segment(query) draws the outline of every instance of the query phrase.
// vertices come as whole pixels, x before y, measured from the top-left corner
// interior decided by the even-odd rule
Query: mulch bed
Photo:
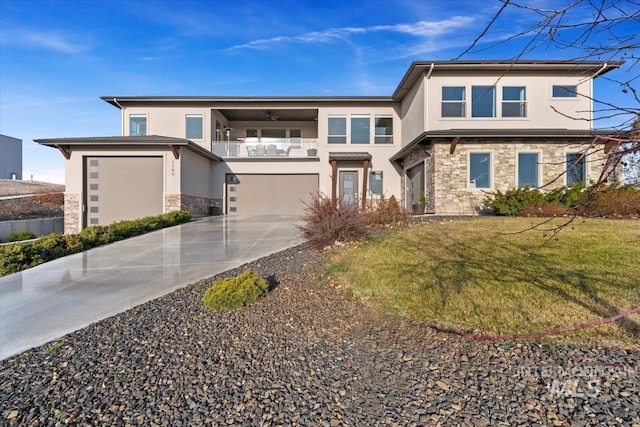
[[[200,299],[212,279],[189,286],[68,335],[57,341],[0,362],[0,423],[11,425],[300,425],[500,425],[523,424],[560,425],[640,425],[640,351],[605,348],[583,348],[508,342],[477,342],[434,331],[422,323],[376,313],[364,303],[343,297],[342,292],[318,281],[325,265],[321,256],[304,245],[266,257],[219,276],[235,275],[249,266],[268,278],[276,288],[260,301],[244,309],[232,312],[206,311]]]

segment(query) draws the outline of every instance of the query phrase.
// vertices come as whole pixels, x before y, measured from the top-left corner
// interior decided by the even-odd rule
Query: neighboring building
[[[537,187],[554,180],[554,185],[597,179],[604,163],[603,145],[592,145],[598,133],[591,129],[593,79],[621,65],[620,63],[537,61],[504,62],[494,61],[461,61],[453,62],[413,62],[392,96],[281,97],[157,96],[111,96],[101,98],[122,111],[122,136],[114,137],[44,139],[36,142],[58,148],[66,158],[65,232],[75,232],[85,226],[181,209],[203,214],[213,212],[235,215],[282,213],[301,213],[311,194],[320,192],[347,203],[365,203],[372,198],[395,195],[409,210],[425,193],[427,213],[466,215],[482,210],[485,193],[526,185]],[[586,146],[597,155],[585,160],[580,154]]]
[[[22,140],[20,139],[0,134],[0,179],[7,179],[22,180]]]

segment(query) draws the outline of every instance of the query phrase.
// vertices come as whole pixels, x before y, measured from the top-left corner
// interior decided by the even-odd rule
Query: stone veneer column
[[[64,193],[64,234],[75,234],[80,232],[81,222],[80,214],[81,214],[81,194],[70,194]]]
[[[169,212],[174,211],[181,210],[181,195],[179,194],[166,194],[165,197],[165,212]]]

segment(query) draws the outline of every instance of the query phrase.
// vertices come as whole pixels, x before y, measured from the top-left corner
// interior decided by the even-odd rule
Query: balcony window
[[[186,139],[195,140],[203,140],[203,115],[186,115]]]
[[[284,140],[286,137],[286,129],[282,128],[275,128],[277,129],[269,128],[265,128],[261,129],[261,137],[264,138],[275,138]]]
[[[502,100],[502,117],[526,117],[526,91],[525,87],[519,86],[515,86],[511,87],[503,87],[502,90],[503,95]]]
[[[328,116],[328,143],[346,143],[346,116]]]
[[[370,144],[370,115],[351,115],[351,144]]]
[[[495,86],[472,86],[472,117],[476,117],[480,118],[485,117],[496,117],[496,90]]]
[[[538,153],[518,153],[518,187],[522,188],[527,186],[533,188],[539,187],[539,179],[538,172],[539,168]]]
[[[482,153],[469,153],[469,187],[472,189],[491,189],[491,155],[487,151]]]
[[[130,117],[130,121],[129,132],[130,136],[143,136],[147,135],[147,115],[135,115],[131,114]]]
[[[377,144],[393,144],[393,118],[389,116],[374,116],[375,125],[375,129],[374,142]]]
[[[441,117],[465,117],[466,114],[465,109],[465,87],[442,87],[442,94]]]
[[[257,138],[258,136],[258,129],[252,129],[248,128],[247,130],[246,128],[246,137],[249,138]]]
[[[553,85],[552,92],[552,96],[555,98],[573,98],[577,97],[577,87],[574,85]]]

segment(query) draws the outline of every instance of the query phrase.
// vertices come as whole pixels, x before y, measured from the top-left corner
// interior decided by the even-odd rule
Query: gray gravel
[[[476,342],[434,331],[423,324],[390,316],[378,316],[362,303],[343,298],[339,291],[316,281],[324,266],[319,255],[303,245],[259,260],[248,265],[269,278],[275,289],[261,301],[240,311],[228,313],[206,311],[200,300],[208,283],[192,285],[71,334],[53,343],[0,362],[0,424],[12,425],[290,425],[336,426],[341,425],[532,425],[640,425],[640,352],[601,348],[589,349],[521,343]],[[243,271],[245,267],[225,273],[224,277]]]

